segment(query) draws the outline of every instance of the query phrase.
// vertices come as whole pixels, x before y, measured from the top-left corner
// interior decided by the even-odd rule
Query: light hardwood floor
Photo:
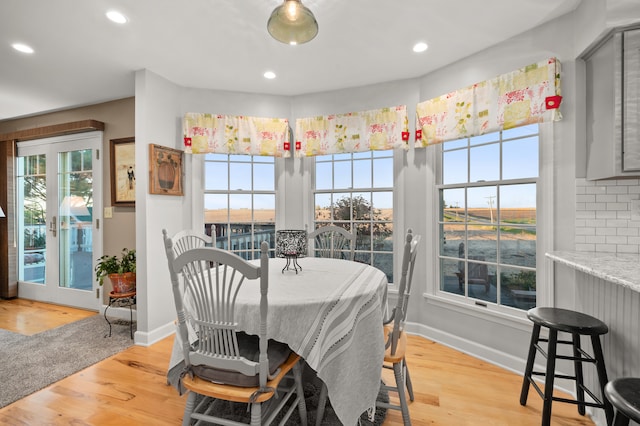
[[[17,425],[180,425],[185,402],[172,387],[167,386],[165,377],[174,337],[169,337],[149,347],[134,346],[10,405],[0,409],[0,424]],[[515,426],[540,425],[542,402],[533,389],[530,393],[528,405],[524,407],[519,405],[519,394],[522,381],[521,376],[510,372],[420,337],[410,336],[407,358],[415,393],[415,401],[409,404],[413,425],[461,426],[466,425]],[[0,327],[27,334],[41,331],[43,325],[53,327],[96,313],[20,300],[1,300],[0,305]],[[553,409],[552,425],[594,425],[589,419],[578,415],[575,405],[555,403]],[[389,411],[383,426],[402,425],[400,412]],[[384,371],[385,380],[392,380],[390,372]]]

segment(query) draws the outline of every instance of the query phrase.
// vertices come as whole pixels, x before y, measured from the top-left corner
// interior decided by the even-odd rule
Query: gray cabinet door
[[[622,150],[622,171],[640,171],[640,29],[627,31],[623,32],[623,117],[622,122],[623,127]]]

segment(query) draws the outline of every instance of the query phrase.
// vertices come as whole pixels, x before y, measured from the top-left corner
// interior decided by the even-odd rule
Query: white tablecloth
[[[277,258],[269,261],[269,301],[267,337],[287,343],[293,351],[301,355],[327,385],[330,401],[339,419],[346,425],[355,425],[360,414],[374,406],[380,382],[384,353],[382,319],[386,303],[387,278],[379,269],[364,264],[342,260],[315,258],[302,258],[298,260],[303,269],[296,274],[293,270],[281,272],[286,260]],[[259,282],[246,282],[239,295],[236,309],[240,328],[250,334],[259,334]],[[170,382],[174,382],[175,371],[182,359],[179,346],[174,344],[169,376]]]

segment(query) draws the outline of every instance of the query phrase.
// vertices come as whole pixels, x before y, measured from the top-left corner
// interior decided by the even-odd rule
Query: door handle
[[[53,233],[53,237],[56,237],[57,229],[57,223],[56,225],[57,220],[56,216],[53,216],[51,223],[50,221],[50,226],[49,230]]]

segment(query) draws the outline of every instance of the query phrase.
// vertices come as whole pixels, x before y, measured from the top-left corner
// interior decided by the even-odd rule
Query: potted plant
[[[104,255],[99,258],[95,267],[96,277],[100,285],[103,285],[104,278],[108,276],[112,284],[114,293],[124,293],[134,291],[136,287],[136,251],[125,248],[122,251],[121,257]]]

